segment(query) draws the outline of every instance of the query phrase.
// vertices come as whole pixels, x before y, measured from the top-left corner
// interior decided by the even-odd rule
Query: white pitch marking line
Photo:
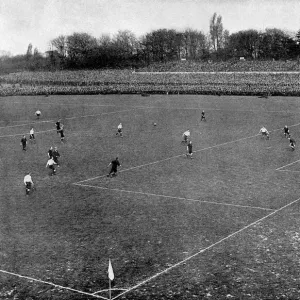
[[[166,198],[182,200],[196,202],[206,203],[218,205],[231,206],[236,207],[247,208],[265,210],[270,210],[274,211],[274,209],[259,207],[243,205],[234,204],[219,202],[208,201],[199,199],[195,199],[180,197],[171,196],[158,194],[143,192],[134,191],[119,189],[111,189],[109,188],[96,186],[83,184],[74,183],[74,185],[78,185],[78,186],[94,188],[99,189],[114,191],[118,192],[122,192],[138,194],[144,195],[151,196]]]
[[[179,266],[195,257],[204,252],[210,249],[228,239],[238,234],[264,220],[268,218],[289,206],[295,203],[300,200],[300,198],[299,198],[280,208],[261,218],[255,221],[233,233],[223,238],[217,242],[205,248],[185,259],[177,263],[158,273],[141,282],[130,288],[126,291],[120,294],[113,298],[112,297],[113,300],[129,292],[150,281],[163,274],[168,272],[178,266]]]
[[[228,109],[209,108],[201,107],[189,108],[183,107],[185,108],[175,108],[163,107],[147,106],[149,107],[141,106],[137,106],[135,107],[146,108],[154,108],[158,109],[177,110],[197,110],[216,111],[221,111],[240,112],[252,112],[271,113],[293,113],[295,114],[300,113],[300,111],[296,112],[294,111],[288,111],[284,110],[280,111],[269,111],[263,110],[265,111],[259,110],[253,110],[235,109],[232,110]]]
[[[67,120],[79,118],[83,118],[96,116],[103,115],[111,114],[115,113],[124,112],[135,110],[137,108],[134,108],[134,109],[118,111],[102,113],[101,114],[89,115],[80,116],[65,118],[61,118],[63,119],[67,119]],[[26,124],[13,125],[11,126],[0,127],[0,129],[2,128],[17,127],[31,125],[36,122],[33,122]],[[24,135],[24,133],[21,134],[9,135],[0,136],[0,138],[5,137],[11,137],[15,136]],[[47,120],[49,121],[45,121],[37,122],[36,123],[50,122],[54,122],[54,120]],[[51,131],[52,130],[47,130],[49,131],[44,131],[36,132],[34,133],[39,133]],[[55,130],[54,128],[53,130]]]
[[[21,134],[7,135],[0,136],[0,138],[10,137],[21,136],[25,135],[27,133],[19,133]],[[35,134],[43,133],[57,130],[55,129],[50,129],[50,130],[35,132]]]
[[[89,293],[78,290],[72,288],[66,287],[52,283],[52,282],[45,281],[26,276],[3,270],[0,269],[0,272],[14,276],[21,278],[28,279],[26,280],[34,281],[45,284],[53,286],[57,288],[63,289],[82,294],[94,297],[101,299],[108,300],[108,298],[107,298]]]
[[[118,111],[108,112],[97,114],[90,115],[78,116],[73,117],[61,118],[67,120],[73,119],[82,118],[97,116],[110,114],[117,113],[132,111],[136,109],[142,109],[140,108],[132,108],[134,109],[130,109]]]
[[[300,171],[288,170],[277,170],[275,171],[285,172],[298,173],[300,173]]]
[[[103,290],[97,291],[92,294],[94,295],[102,292],[106,292],[109,291],[109,289],[105,289]],[[110,290],[115,291],[120,290],[127,291],[127,289],[121,288],[114,288],[110,289]]]
[[[19,127],[33,124],[45,123],[54,122],[54,120],[49,120],[45,121],[41,121],[37,122],[33,121],[34,122],[24,124],[12,125],[0,127],[0,129],[9,128],[15,127]]]
[[[126,169],[120,170],[119,173],[139,168],[146,166],[147,166],[162,162],[176,158],[183,156],[186,156],[186,154],[181,154],[179,155],[178,155],[170,157],[160,160],[145,164],[133,167]],[[201,149],[194,151],[194,153],[197,152],[208,150],[217,147],[232,143],[246,139],[252,138],[259,135],[260,134],[256,134],[256,135],[239,139],[237,140],[227,142],[209,147]],[[99,178],[105,177],[107,175],[102,175],[98,176],[84,180],[75,183],[80,183],[92,180]]]
[[[222,146],[233,143],[243,140],[253,138],[260,135],[260,133],[255,135],[238,139],[236,140],[223,143],[201,149],[194,151],[194,153],[203,151],[211,149]],[[151,165],[165,161],[175,158],[182,157],[180,156],[185,156],[185,154],[181,154],[179,155],[178,155],[170,157],[160,160],[145,164],[133,167],[126,169],[121,170],[118,172],[123,172]],[[84,180],[75,183],[80,183],[85,182],[99,178],[105,177],[107,175],[102,175],[98,176]],[[292,127],[300,125],[300,123],[292,125],[288,126],[291,127]],[[282,130],[282,128],[278,129],[276,129],[269,132],[279,131],[277,130]]]
[[[157,74],[163,74],[161,75],[168,74],[300,74],[300,72],[298,71],[276,71],[272,72],[264,71],[256,71],[238,72],[240,71],[234,72],[222,72],[224,71],[206,72],[202,71],[196,72],[189,71],[185,72],[174,72],[170,71],[160,72],[134,72],[134,71],[130,73],[133,74]]]
[[[300,161],[300,159],[284,166],[277,168],[276,171],[280,171],[279,170],[291,165],[292,165]]]
[[[90,107],[115,107],[118,105],[114,105],[98,104],[94,104],[96,105],[90,104],[84,104],[84,105],[76,103],[58,103],[50,102],[48,103],[40,102],[38,103],[29,103],[29,105],[39,106],[40,105],[52,105],[67,106],[65,105],[73,106]],[[12,102],[15,103],[20,104],[24,104],[24,102]],[[28,105],[28,103],[25,104]]]

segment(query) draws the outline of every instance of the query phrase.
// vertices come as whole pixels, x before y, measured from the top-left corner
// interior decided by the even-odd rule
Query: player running
[[[183,143],[187,143],[188,137],[190,137],[190,130],[188,130],[184,132],[182,136],[183,138],[182,144]]]
[[[60,166],[58,160],[60,156],[59,151],[58,153],[57,147],[55,147],[53,152],[52,153],[52,157],[55,163],[59,168]]]
[[[22,150],[25,151],[26,151],[27,140],[25,135],[24,135],[21,140]]]
[[[51,146],[48,151],[48,157],[50,160],[53,156],[53,147]]]
[[[108,177],[117,176],[117,168],[120,167],[121,167],[121,165],[118,159],[118,157],[116,157],[116,159],[112,161],[111,162],[108,166],[108,167],[111,166],[111,169],[108,175],[106,176]]]
[[[199,121],[206,121],[205,115],[205,111],[203,110],[201,114],[201,120]]]
[[[285,125],[283,129],[284,134],[287,139],[288,137],[289,139],[290,135],[289,129],[287,125]]]
[[[291,144],[289,144],[292,150],[294,151],[295,150],[296,142],[292,137],[287,138],[289,139],[289,143]]]
[[[48,167],[51,171],[50,177],[51,176],[56,174],[55,164],[55,161],[53,159],[53,157],[51,158],[47,161],[46,168]]]
[[[34,184],[32,180],[31,173],[27,173],[29,174],[26,174],[24,178],[24,182],[26,189],[26,195],[29,195],[30,192],[33,187]]]
[[[190,140],[187,145],[187,151],[186,155],[187,159],[189,156],[192,160],[193,156],[192,158],[193,152],[192,147],[192,143]]]
[[[116,135],[120,135],[120,137],[123,137],[122,132],[122,127],[123,129],[122,123],[120,123],[117,128],[117,132]]]
[[[29,139],[31,141],[35,141],[34,129],[32,128],[31,127]]]
[[[64,131],[64,125],[62,124],[60,124],[60,130],[58,131],[60,135],[61,142],[63,142],[65,138]]]
[[[265,127],[263,127],[259,130],[261,131],[259,133],[263,136],[261,137],[266,137],[267,141],[269,138],[269,133]]]
[[[61,129],[62,123],[61,125],[61,120],[59,120],[55,123],[56,129],[58,135]]]

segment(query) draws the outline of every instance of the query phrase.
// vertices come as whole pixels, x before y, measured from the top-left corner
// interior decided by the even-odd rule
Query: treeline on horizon
[[[179,31],[172,29],[162,29],[154,30],[138,38],[133,32],[126,30],[120,31],[112,38],[108,35],[103,35],[98,39],[87,33],[75,33],[67,36],[61,35],[50,41],[51,49],[43,55],[29,43],[26,54],[14,56],[5,55],[0,57],[0,70],[5,73],[26,70],[46,70],[81,69],[122,68],[136,68],[148,66],[152,63],[184,60],[201,61],[226,61],[243,57],[248,60],[286,60],[299,58],[300,50],[300,29],[294,38],[282,30],[275,28],[258,31],[253,29],[245,30],[230,34],[228,30],[224,30],[221,16],[215,13],[210,20],[209,33],[205,34],[201,31],[190,29]]]

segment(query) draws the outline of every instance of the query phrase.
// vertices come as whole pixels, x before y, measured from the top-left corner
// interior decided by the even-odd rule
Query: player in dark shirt
[[[193,156],[192,158],[193,152],[192,147],[192,143],[193,142],[189,141],[187,147],[187,151],[186,156],[191,158],[192,160]]]
[[[108,166],[108,167],[111,166],[111,169],[108,175],[106,176],[109,177],[116,176],[117,174],[117,170],[118,166],[121,167],[121,165],[118,159],[118,156],[115,160],[111,161],[111,162]]]
[[[59,167],[60,166],[58,160],[58,159],[60,156],[59,151],[58,153],[57,147],[55,147],[53,152],[52,155],[54,161],[57,165]]]
[[[21,140],[21,144],[23,149],[22,150],[26,151],[27,140],[25,135],[24,135]]]
[[[291,149],[294,150],[295,150],[296,142],[292,137],[287,138],[289,139]]]
[[[48,156],[50,160],[53,156],[53,148],[52,145],[48,151]]]
[[[204,120],[205,122],[206,120],[205,115],[205,111],[203,110],[201,114],[201,120],[200,121]]]
[[[283,129],[285,137],[287,138],[291,136],[290,135],[289,129],[287,125],[285,125]]]
[[[63,142],[65,137],[64,132],[64,128],[62,124],[61,127],[59,131],[61,140],[61,142]]]
[[[61,128],[61,122],[59,119],[55,124],[57,132],[57,134],[60,132]]]

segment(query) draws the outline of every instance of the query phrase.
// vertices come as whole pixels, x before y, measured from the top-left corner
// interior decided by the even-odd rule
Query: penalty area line
[[[300,161],[300,159],[298,160],[283,166],[276,169],[276,171],[281,171],[279,170],[283,171],[284,170],[280,170],[286,167],[294,164]]]
[[[212,248],[233,237],[244,231],[249,228],[261,222],[279,212],[289,206],[299,201],[300,199],[300,198],[297,199],[284,206],[255,221],[249,224],[227,236],[205,248],[202,249],[196,253],[177,263],[156,274],[141,282],[130,288],[126,291],[120,294],[113,298],[112,299],[112,300],[116,299],[125,294],[134,290],[158,277],[163,274],[164,274],[181,265],[192,259],[200,254],[201,254]]]
[[[122,192],[138,194],[150,196],[179,200],[183,200],[187,201],[205,203],[217,205],[229,206],[243,208],[249,208],[254,209],[274,211],[274,209],[260,207],[243,205],[234,204],[219,202],[208,201],[199,199],[195,199],[180,197],[171,196],[158,194],[143,192],[134,191],[119,189],[112,189],[104,187],[95,186],[91,185],[77,183],[73,183],[74,185],[78,185],[79,186],[93,188],[106,190],[118,192]]]
[[[97,295],[90,293],[85,292],[75,289],[55,284],[54,283],[38,279],[27,276],[22,275],[4,270],[1,270],[0,268],[0,272],[6,274],[21,278],[26,279],[30,281],[33,281],[48,285],[50,285],[57,288],[66,290],[81,294],[86,295],[97,298],[107,300],[109,299],[98,295]]]
[[[173,157],[168,157],[164,159],[152,162],[146,164],[140,165],[125,169],[119,171],[119,173],[143,167],[148,166],[162,162],[170,160],[175,158],[182,157],[186,156],[186,154],[179,154],[181,155],[171,156]],[[243,140],[252,138],[260,135],[258,134],[256,134],[256,135],[248,137],[241,138],[236,140],[227,142],[220,144],[219,144],[205,148],[204,148],[194,151],[194,153],[203,151],[211,149],[218,147],[236,142]],[[95,177],[80,181],[79,181],[73,184],[76,184],[93,180],[99,178],[105,177],[107,175],[101,175]]]
[[[94,292],[93,295],[95,295],[99,293],[106,292],[111,291],[109,290],[114,291],[119,291],[117,290],[122,291],[127,291],[127,289],[121,288],[113,288],[109,289],[105,289]]]
[[[223,143],[208,147],[204,148],[194,151],[194,153],[195,153],[207,150],[212,149],[226,145],[238,142],[244,140],[253,138],[262,135],[259,133],[254,135],[246,137],[231,141]],[[143,167],[148,166],[162,162],[170,160],[176,158],[180,157],[185,156],[185,154],[182,154],[174,156],[170,157],[167,157],[167,158],[152,162],[141,165],[140,165],[125,169],[119,171],[119,173],[128,171]],[[99,178],[105,177],[107,175],[101,175],[99,176],[98,176],[90,178],[80,181],[76,182],[76,184],[85,182],[93,180]],[[290,125],[288,126],[290,127],[294,127],[300,125],[300,123],[296,123],[298,124]],[[273,132],[278,131],[283,129],[281,128],[277,129],[275,129],[269,132]]]

